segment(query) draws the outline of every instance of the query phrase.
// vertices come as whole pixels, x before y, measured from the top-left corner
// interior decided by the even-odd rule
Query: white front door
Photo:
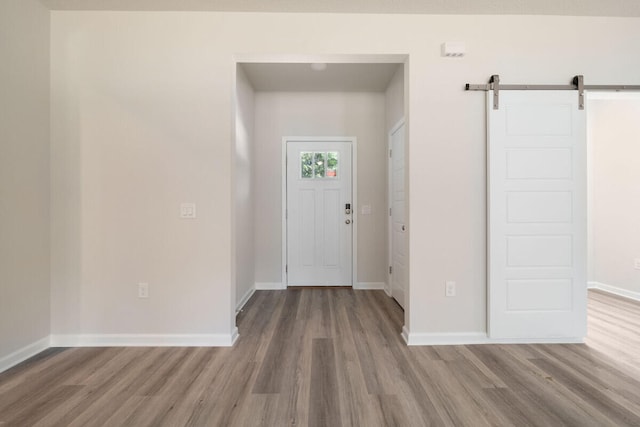
[[[578,108],[578,94],[574,91],[500,91],[500,110],[494,110],[492,103],[493,91],[488,95],[488,248],[489,336],[495,339],[531,339],[569,342],[581,340],[586,334],[586,134],[585,111]]]
[[[405,308],[406,298],[406,274],[405,219],[405,158],[404,154],[405,126],[402,122],[392,130],[390,137],[390,193],[389,198],[390,202],[391,230],[391,267],[390,272],[391,294],[401,307]]]
[[[302,141],[286,140],[287,174],[286,204],[287,232],[287,286],[352,286],[352,250],[353,222],[355,218],[355,206],[352,199],[352,144],[350,139],[338,141]]]

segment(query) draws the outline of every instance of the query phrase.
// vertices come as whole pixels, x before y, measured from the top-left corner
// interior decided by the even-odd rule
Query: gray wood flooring
[[[400,308],[381,291],[353,291],[349,289],[298,289],[286,291],[257,291],[238,318],[241,337],[233,348],[53,348],[0,375],[0,426],[368,426],[640,426],[640,304],[598,292],[589,291],[589,335],[586,345],[501,345],[406,347],[400,336],[404,316]]]

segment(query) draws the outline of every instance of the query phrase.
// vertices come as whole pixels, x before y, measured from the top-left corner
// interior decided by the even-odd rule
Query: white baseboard
[[[0,358],[0,373],[13,367],[35,355],[49,348],[50,340],[49,335],[39,340],[13,352],[12,353]]]
[[[640,292],[632,291],[618,287],[605,284],[598,282],[592,281],[588,283],[588,289],[595,289],[610,293],[616,295],[635,300],[640,302]]]
[[[236,307],[236,313],[240,312],[245,305],[251,297],[255,293],[255,289],[256,288],[252,287],[245,293],[237,304]]]
[[[487,342],[470,343],[473,344],[581,344],[585,342],[585,337],[554,337],[532,338],[504,338],[500,339],[487,337]]]
[[[50,347],[142,347],[146,346],[151,347],[225,347],[232,346],[238,336],[237,327],[229,334],[101,334],[51,335]]]
[[[234,327],[234,328],[230,335],[230,344],[227,346],[233,346],[239,337],[239,332],[237,327]]]
[[[255,290],[283,290],[287,288],[286,286],[287,285],[280,282],[256,282],[255,285]]]
[[[466,333],[411,333],[404,328],[403,329],[403,337],[409,346],[445,345],[485,344],[489,342],[486,333],[479,332],[477,333],[472,332]]]
[[[451,345],[497,344],[551,344],[560,343],[564,344],[577,343],[584,343],[584,337],[561,337],[539,338],[500,338],[502,339],[491,338],[484,332],[439,333],[410,333],[404,326],[402,336],[408,346],[428,346]]]
[[[358,290],[380,290],[384,289],[386,292],[386,284],[383,282],[359,282],[353,286],[353,289]],[[288,288],[285,284],[278,282],[255,282],[255,290],[284,290]]]
[[[357,282],[353,287],[354,290],[383,290],[386,288],[386,284],[383,282]]]
[[[409,341],[410,341],[410,337],[409,339],[410,334],[407,328],[403,325],[402,331],[401,335],[403,339],[407,345],[411,345]]]

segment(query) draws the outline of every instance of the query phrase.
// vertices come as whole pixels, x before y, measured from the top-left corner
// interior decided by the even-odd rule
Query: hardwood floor
[[[300,289],[285,291],[257,291],[237,320],[241,336],[234,348],[53,348],[0,375],[0,426],[332,426],[564,426],[640,426],[640,304],[590,290],[589,305],[589,335],[586,345],[500,345],[405,347],[400,335],[404,315],[399,307],[381,291],[353,291],[349,289]]]

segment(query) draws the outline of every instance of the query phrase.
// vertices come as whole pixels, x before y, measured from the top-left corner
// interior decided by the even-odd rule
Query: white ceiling
[[[370,92],[381,92],[385,90],[399,64],[379,63],[329,63],[324,71],[314,71],[308,63],[245,63],[241,65],[252,85],[256,91],[281,91]]]
[[[56,10],[172,10],[257,12],[350,13],[396,13],[419,14],[499,14],[605,16],[640,16],[640,1],[636,0],[41,0],[48,8]]]

